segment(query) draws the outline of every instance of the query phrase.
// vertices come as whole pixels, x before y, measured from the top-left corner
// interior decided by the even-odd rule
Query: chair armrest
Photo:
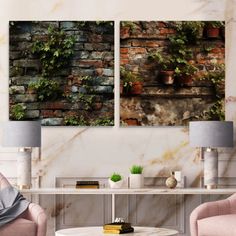
[[[11,185],[5,177],[6,176],[3,176],[0,172],[0,190],[5,188],[11,186]]]
[[[190,216],[190,226],[191,236],[198,236],[198,223],[197,225],[198,220],[209,217],[220,215],[230,214],[230,203],[228,199],[224,199],[226,200],[214,201],[216,202],[210,202],[204,203],[199,206],[195,209],[193,211]]]
[[[34,203],[30,203],[28,209],[27,214],[27,218],[32,221],[36,223],[37,225],[37,236],[46,236],[47,222],[47,217],[43,209],[38,205]]]

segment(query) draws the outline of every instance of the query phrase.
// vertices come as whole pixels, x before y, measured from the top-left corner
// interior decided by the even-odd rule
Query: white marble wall
[[[33,165],[34,176],[42,176],[41,187],[55,186],[55,177],[64,176],[84,176],[104,177],[108,176],[114,171],[120,172],[124,175],[128,175],[128,169],[133,163],[141,164],[145,167],[144,176],[151,176],[166,175],[171,170],[180,169],[187,178],[187,184],[190,186],[195,184],[201,172],[201,163],[198,152],[188,146],[188,131],[185,127],[139,128],[119,128],[119,26],[119,20],[226,20],[226,67],[227,71],[226,84],[226,119],[236,121],[236,28],[236,0],[137,0],[36,0],[0,0],[0,122],[8,119],[8,20],[115,20],[116,66],[115,74],[116,78],[116,100],[115,127],[111,128],[52,128],[48,127],[43,128],[42,137],[43,143],[41,160],[35,159]],[[16,167],[15,163],[16,149],[7,149],[0,147],[0,171],[9,176],[15,176]],[[221,154],[220,173],[226,176],[234,176],[236,149]],[[50,227],[54,224],[50,222]]]

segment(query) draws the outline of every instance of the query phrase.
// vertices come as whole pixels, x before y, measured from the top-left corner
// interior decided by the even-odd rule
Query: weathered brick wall
[[[113,23],[105,24],[98,24],[95,22],[91,22],[83,26],[77,22],[15,22],[13,26],[10,25],[10,101],[10,112],[14,105],[19,104],[26,108],[24,119],[42,119],[42,125],[64,125],[64,117],[75,117],[79,118],[82,116],[86,121],[86,125],[90,125],[107,120],[109,124],[112,124],[114,119],[114,97],[113,93],[114,83],[114,34]],[[49,25],[63,30],[68,35],[73,35],[75,38],[75,43],[73,47],[74,53],[66,67],[57,71],[48,79],[59,82],[61,90],[63,94],[55,100],[45,101],[39,101],[35,92],[30,91],[29,84],[33,81],[37,81],[42,77],[41,72],[41,64],[38,55],[32,52],[32,45],[38,40],[43,41],[47,41],[47,33]],[[91,76],[87,89],[80,88],[80,78],[84,76]],[[90,97],[92,101],[86,102],[82,101],[86,96]],[[80,98],[81,94],[83,94],[83,99]]]
[[[197,44],[193,44],[191,47],[193,53],[193,57],[191,63],[199,69],[195,76],[194,80],[191,86],[183,87],[174,85],[166,86],[161,83],[158,76],[159,70],[156,63],[154,63],[147,58],[149,54],[158,50],[167,51],[170,43],[168,37],[177,33],[167,22],[159,22],[155,21],[149,22],[141,21],[143,22],[132,22],[125,25],[121,25],[120,38],[121,36],[120,59],[121,65],[131,72],[139,75],[144,81],[144,87],[141,95],[132,95],[122,94],[120,108],[121,124],[126,125],[184,125],[191,120],[201,119],[202,114],[210,109],[219,98],[216,97],[213,84],[209,81],[200,79],[202,74],[208,71],[215,71],[214,64],[223,64],[225,56],[225,47],[224,38],[222,35],[218,38],[212,39],[207,38],[204,34]],[[223,93],[220,97],[224,97]]]

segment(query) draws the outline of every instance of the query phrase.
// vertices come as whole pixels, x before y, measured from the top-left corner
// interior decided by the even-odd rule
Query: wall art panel
[[[223,21],[122,21],[120,25],[120,91],[121,95],[120,104],[120,121],[122,126],[178,126],[187,125],[189,121],[196,120],[224,120],[225,68],[225,26]]]
[[[60,126],[64,125],[73,126],[112,126],[114,123],[114,96],[113,92],[114,86],[114,22],[108,21],[14,21],[9,23],[10,39],[10,82],[9,89],[10,97],[9,112],[11,120],[31,120],[42,119],[42,125],[51,126]]]

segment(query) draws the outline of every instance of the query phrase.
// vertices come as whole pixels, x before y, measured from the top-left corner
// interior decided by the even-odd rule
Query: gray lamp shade
[[[4,124],[3,129],[3,146],[10,147],[40,147],[41,145],[41,122],[39,121],[9,121]]]
[[[189,141],[191,146],[196,147],[233,147],[233,122],[229,121],[195,121],[189,123]]]

